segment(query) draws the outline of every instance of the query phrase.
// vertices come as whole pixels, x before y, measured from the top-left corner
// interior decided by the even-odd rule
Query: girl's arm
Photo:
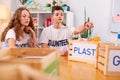
[[[30,44],[30,47],[38,47],[38,44],[35,31],[30,27],[26,27],[26,32],[29,32],[31,34],[31,38],[32,39],[28,40],[28,44]]]
[[[15,44],[15,40],[13,38],[9,38],[8,41],[9,48],[13,48],[16,47]]]
[[[33,40],[34,41],[32,42],[37,41],[36,35],[35,30],[34,32],[31,28],[30,30],[31,36]]]

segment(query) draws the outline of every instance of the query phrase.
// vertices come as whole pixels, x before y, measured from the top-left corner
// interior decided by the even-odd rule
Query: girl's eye
[[[22,15],[21,17],[26,18],[26,15]]]
[[[23,18],[30,18],[30,16],[22,15]]]
[[[21,16],[25,18],[26,16],[25,15]]]

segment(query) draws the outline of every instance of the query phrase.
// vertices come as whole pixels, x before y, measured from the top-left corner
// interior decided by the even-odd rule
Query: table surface
[[[64,56],[61,56],[60,59],[60,72],[59,70],[60,74],[59,72],[60,80],[120,80],[120,77],[110,76],[105,76],[101,73],[103,72],[101,72],[94,67],[93,66],[93,65],[88,64],[80,62],[74,61],[70,61],[69,62],[68,57]]]

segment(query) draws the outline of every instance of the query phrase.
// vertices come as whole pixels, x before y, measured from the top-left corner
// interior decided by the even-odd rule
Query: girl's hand
[[[25,31],[29,33],[30,32],[34,32],[30,26],[26,26],[25,29]]]
[[[35,31],[30,27],[28,25],[26,28],[25,26],[25,31],[30,34],[31,34],[31,37],[28,41],[28,45],[31,47],[38,48],[39,47],[38,44]]]
[[[26,28],[25,26],[25,31],[28,33],[30,33],[32,38],[35,39],[36,39],[36,34],[34,30],[29,26],[27,26]]]
[[[28,43],[29,47],[35,48],[39,48],[38,42],[35,40],[31,38],[31,39],[28,40]]]

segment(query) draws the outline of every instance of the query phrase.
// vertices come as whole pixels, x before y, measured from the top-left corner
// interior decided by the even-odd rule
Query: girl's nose
[[[24,18],[28,20],[29,18],[28,17]]]

